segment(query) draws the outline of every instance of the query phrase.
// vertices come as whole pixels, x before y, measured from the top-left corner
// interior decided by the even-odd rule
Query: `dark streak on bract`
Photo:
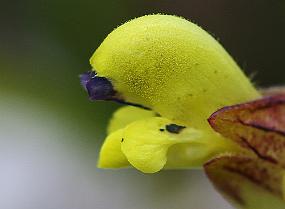
[[[181,132],[184,128],[187,128],[185,126],[181,126],[176,124],[168,124],[170,125],[166,125],[166,129],[168,132],[177,134]]]
[[[251,145],[245,137],[240,136],[239,138],[243,141],[241,142],[244,142],[246,146],[250,149],[260,158],[264,160],[266,160],[272,163],[277,164],[277,161],[273,158],[269,156],[266,156],[262,154],[261,155],[258,149],[257,149],[252,145]]]

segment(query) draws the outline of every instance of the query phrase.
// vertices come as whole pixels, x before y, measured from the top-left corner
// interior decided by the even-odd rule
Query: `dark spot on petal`
[[[162,128],[158,130],[162,132],[166,130]]]
[[[124,138],[122,138],[121,141],[122,143],[124,140]]]
[[[176,124],[168,124],[170,125],[166,125],[166,129],[168,132],[177,134],[181,132],[184,128],[187,128],[185,126],[181,126]]]
[[[158,113],[155,113],[156,118],[157,117],[161,117],[162,116]]]

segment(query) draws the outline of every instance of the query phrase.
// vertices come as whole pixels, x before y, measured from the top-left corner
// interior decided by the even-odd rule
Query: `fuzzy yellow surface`
[[[115,88],[123,97],[126,101],[141,104],[152,109],[159,114],[176,122],[195,127],[204,127],[208,126],[206,119],[211,113],[224,106],[238,103],[258,98],[259,94],[252,85],[248,79],[229,55],[218,42],[205,31],[198,26],[182,18],[169,15],[148,15],[130,21],[122,25],[109,34],[100,46],[95,52],[90,60],[92,66],[100,76],[106,77],[111,81]]]
[[[200,131],[190,128],[186,128],[182,130],[179,134],[175,133],[168,132],[167,130],[159,131],[164,129],[166,125],[171,124],[170,120],[160,117],[154,117],[134,122],[126,127],[124,131],[124,139],[121,146],[123,152],[126,156],[128,160],[133,166],[142,171],[146,173],[153,173],[158,171],[162,169],[166,163],[168,158],[167,154],[170,147],[176,144],[187,143],[191,143],[192,141],[196,141],[202,137],[202,133]]]
[[[127,159],[121,150],[121,141],[123,137],[123,129],[120,129],[116,131],[108,135],[108,136],[105,140],[103,146],[101,147],[98,165],[99,168],[121,168],[129,166],[129,163]]]
[[[118,98],[131,103],[139,104],[152,109],[152,112],[132,107],[120,108],[114,115],[108,129],[109,134],[100,152],[99,167],[116,168],[124,167],[130,164],[140,170],[149,173],[156,172],[164,168],[188,168],[199,167],[214,156],[226,152],[234,152],[239,150],[236,145],[213,131],[208,124],[207,119],[213,112],[222,107],[244,102],[258,98],[260,95],[231,57],[216,40],[200,27],[182,18],[169,15],[148,15],[130,21],[120,26],[110,33],[91,57],[90,62],[98,77],[105,77],[111,82]],[[166,126],[168,123],[174,123],[187,127],[182,132],[176,134],[159,131],[160,127]],[[161,117],[154,117],[157,112]]]
[[[107,133],[109,134],[119,129],[123,128],[132,122],[136,121],[137,120],[143,119],[156,116],[154,115],[156,114],[152,111],[146,110],[139,108],[131,106],[126,106],[118,109],[113,115],[109,123]]]

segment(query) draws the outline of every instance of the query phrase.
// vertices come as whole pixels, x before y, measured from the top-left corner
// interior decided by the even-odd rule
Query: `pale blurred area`
[[[181,208],[206,209],[214,207],[221,209],[230,208],[212,188],[201,171],[169,171],[151,175],[145,175],[134,170],[100,170],[96,168],[96,160],[100,145],[96,132],[96,127],[91,133],[81,129],[77,122],[71,124],[68,117],[61,113],[57,113],[45,106],[38,104],[36,100],[30,99],[27,103],[26,98],[16,97],[0,94],[7,99],[0,102],[0,131],[1,135],[0,148],[0,164],[1,168],[0,177],[0,209],[112,209],[139,209],[156,208],[166,209]],[[88,139],[95,141],[90,143],[80,139]]]
[[[245,1],[228,1],[224,0],[212,1],[184,0],[172,1],[168,0],[154,1],[108,0],[104,1],[90,0],[84,1],[26,0],[15,2],[11,1],[2,3],[0,15],[0,175],[0,209],[209,209],[232,209],[214,190],[202,171],[165,171],[151,175],[146,175],[134,170],[101,170],[96,168],[98,153],[104,137],[107,123],[112,113],[119,105],[106,102],[91,103],[79,83],[78,74],[90,69],[88,59],[106,35],[119,24],[131,18],[151,13],[166,13],[180,15],[192,20],[216,36],[249,75],[255,74],[254,81],[258,85],[266,86],[285,83],[284,57],[285,39],[285,4],[283,0],[271,2],[265,0]]]

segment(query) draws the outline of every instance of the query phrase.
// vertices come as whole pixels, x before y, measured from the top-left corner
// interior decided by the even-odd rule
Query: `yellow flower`
[[[214,156],[224,153],[232,153],[239,152],[241,148],[234,143],[212,130],[206,120],[213,112],[222,107],[255,99],[261,96],[230,56],[216,40],[200,27],[182,18],[169,15],[148,15],[130,21],[120,26],[110,33],[91,57],[90,62],[93,68],[91,72],[82,75],[81,80],[89,95],[91,100],[111,100],[133,105],[121,108],[115,113],[109,125],[107,137],[102,147],[98,164],[100,168],[119,168],[132,166],[143,172],[150,173],[156,172],[162,169],[174,169],[200,167]]]
[[[91,100],[110,100],[130,105],[118,109],[114,114],[108,127],[108,135],[101,149],[98,165],[101,168],[123,168],[132,166],[145,173],[153,173],[165,169],[175,169],[203,167],[206,173],[217,189],[238,206],[245,209],[265,209],[269,208],[280,209],[285,209],[285,171],[285,88],[272,88],[262,92],[262,96],[255,88],[220,44],[206,32],[196,25],[182,18],[168,15],[148,15],[127,22],[110,33],[93,55],[90,60],[93,70],[81,75],[81,83],[88,93]]]

